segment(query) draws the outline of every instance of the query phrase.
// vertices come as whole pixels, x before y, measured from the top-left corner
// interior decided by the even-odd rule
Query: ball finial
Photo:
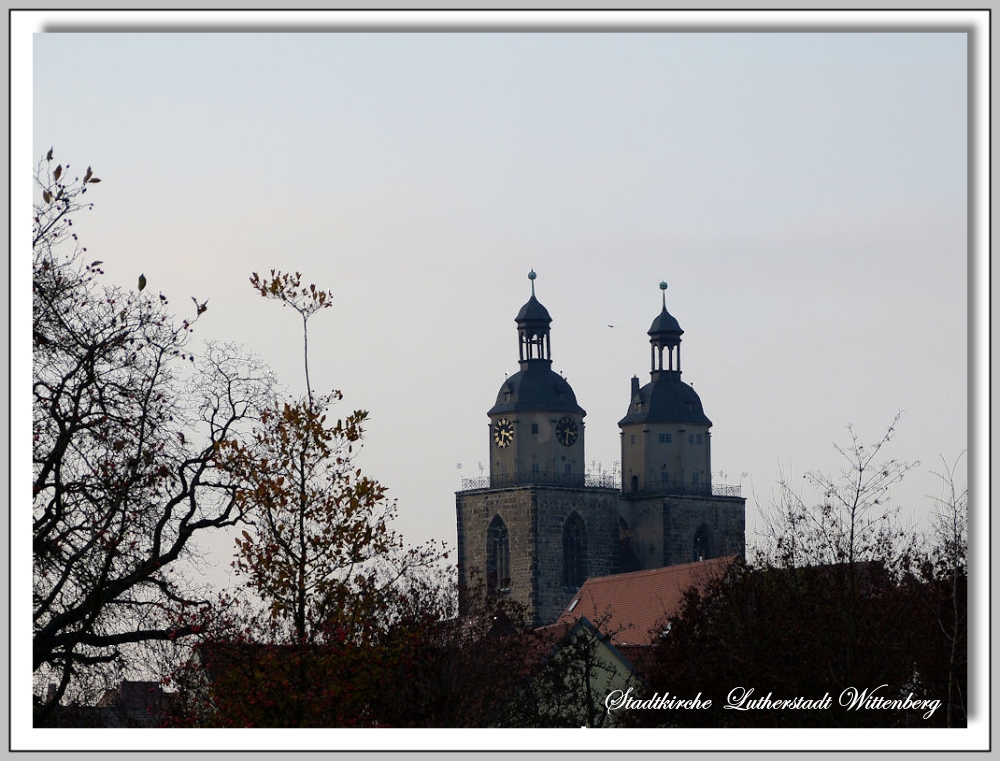
[[[528,278],[531,283],[532,296],[536,295],[535,294],[534,285],[534,281],[537,276],[533,269],[528,273]]]
[[[659,285],[659,288],[664,291],[668,288],[668,285],[666,281],[661,281]]]

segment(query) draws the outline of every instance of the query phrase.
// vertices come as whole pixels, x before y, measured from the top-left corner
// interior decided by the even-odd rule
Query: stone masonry
[[[563,532],[566,521],[575,510],[586,527],[586,564],[588,576],[603,576],[617,572],[619,567],[618,549],[619,492],[613,489],[526,486],[519,487],[461,492],[457,496],[459,584],[465,590],[484,580],[487,561],[487,528],[498,514],[506,525],[510,539],[510,595],[525,607],[528,616],[534,625],[543,625],[556,620],[577,589],[563,587]]]

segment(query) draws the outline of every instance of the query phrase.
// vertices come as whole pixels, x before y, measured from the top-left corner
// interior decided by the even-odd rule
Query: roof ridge
[[[650,569],[645,569],[617,574],[589,577],[585,580],[584,585],[591,583],[602,583],[615,581],[631,577],[660,574],[667,572],[675,572],[695,566],[714,565],[718,564],[727,559],[730,563],[737,556],[733,555],[727,555],[708,559]],[[581,586],[577,593],[584,588]]]

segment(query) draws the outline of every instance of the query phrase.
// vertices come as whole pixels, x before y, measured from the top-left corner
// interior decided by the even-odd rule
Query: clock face
[[[508,446],[512,441],[514,436],[514,425],[506,418],[500,418],[494,423],[493,430],[493,436],[494,440],[499,447],[504,448]]]
[[[558,420],[556,427],[556,436],[558,441],[563,445],[568,447],[574,444],[578,437],[579,431],[576,422],[571,418],[567,416]]]

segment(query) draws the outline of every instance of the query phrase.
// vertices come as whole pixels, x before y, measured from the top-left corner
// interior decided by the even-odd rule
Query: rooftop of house
[[[616,647],[654,644],[668,617],[677,615],[680,611],[685,591],[692,588],[703,590],[712,580],[721,576],[735,559],[734,555],[685,564],[588,579],[574,596],[557,623],[569,624],[584,616],[597,625],[603,633],[609,636]]]

